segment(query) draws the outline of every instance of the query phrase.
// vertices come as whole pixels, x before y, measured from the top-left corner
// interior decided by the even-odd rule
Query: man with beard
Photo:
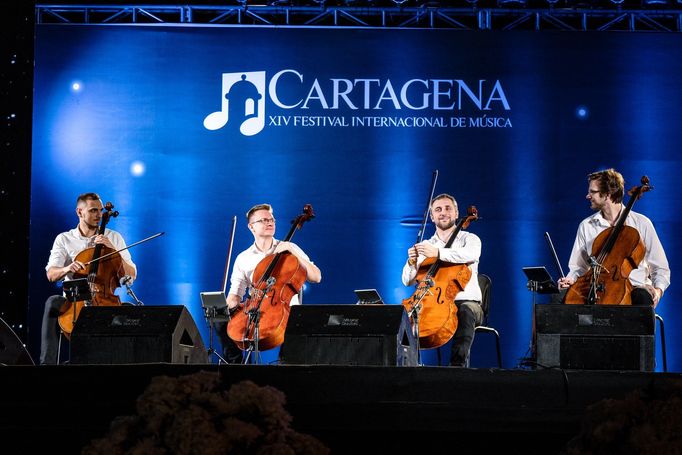
[[[574,284],[576,280],[590,269],[590,258],[595,238],[604,230],[615,225],[625,207],[622,202],[624,194],[624,178],[614,168],[592,173],[588,175],[588,191],[586,198],[590,201],[591,207],[596,213],[586,218],[580,223],[569,262],[569,274],[558,281],[559,287],[565,289]],[[637,268],[630,273],[629,279],[633,287],[631,295],[633,305],[647,305],[656,307],[666,289],[670,284],[670,271],[666,255],[652,223],[646,216],[630,210],[624,225],[634,227],[638,232],[646,250],[644,258]]]
[[[471,271],[471,277],[462,291],[455,296],[454,302],[457,307],[458,326],[452,340],[450,365],[458,367],[468,366],[469,355],[474,336],[476,326],[482,322],[483,312],[480,302],[482,297],[478,281],[478,264],[481,252],[481,240],[474,234],[461,230],[457,235],[450,248],[444,248],[454,230],[458,215],[457,203],[453,196],[446,194],[440,194],[432,200],[430,213],[431,221],[435,224],[436,232],[429,240],[419,243],[408,249],[408,260],[403,269],[402,278],[403,284],[407,286],[414,284],[421,263],[427,258],[436,258],[445,262],[457,264],[466,264]]]

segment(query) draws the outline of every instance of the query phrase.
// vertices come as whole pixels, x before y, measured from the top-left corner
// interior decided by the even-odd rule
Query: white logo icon
[[[230,124],[235,126],[239,125],[239,131],[246,136],[252,136],[263,130],[265,122],[265,100],[263,95],[265,91],[265,71],[254,72],[222,73],[221,109],[206,116],[203,123],[205,128],[209,130],[216,130]]]

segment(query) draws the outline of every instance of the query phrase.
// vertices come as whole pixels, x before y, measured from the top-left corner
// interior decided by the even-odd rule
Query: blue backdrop
[[[354,288],[377,288],[387,303],[398,303],[413,292],[399,281],[407,250],[416,238],[434,168],[440,172],[436,193],[449,192],[457,197],[461,211],[474,204],[482,218],[468,228],[484,241],[479,271],[493,277],[491,324],[501,331],[505,367],[514,367],[526,353],[531,336],[532,297],[521,267],[543,265],[558,276],[542,233],[550,232],[565,270],[578,222],[589,214],[586,174],[610,166],[623,172],[628,189],[648,174],[654,187],[634,208],[653,219],[674,273],[677,268],[680,195],[673,187],[682,167],[679,159],[682,51],[678,37],[667,34],[467,32],[449,30],[160,26],[37,26],[31,218],[31,279],[29,348],[37,356],[43,301],[56,290],[45,278],[44,267],[55,235],[76,226],[75,199],[80,192],[96,191],[122,214],[110,223],[130,243],[164,230],[165,236],[130,250],[139,270],[135,293],[147,304],[185,304],[209,342],[198,293],[220,289],[226,258],[231,217],[238,215],[235,254],[253,242],[243,215],[254,203],[273,203],[281,239],[306,202],[312,204],[317,217],[293,237],[323,272],[322,283],[305,287],[305,304],[355,303]],[[657,310],[668,322],[669,370],[682,370],[682,352],[678,348],[681,294],[673,284]],[[473,366],[494,366],[494,345],[483,337],[474,344]],[[436,362],[433,352],[427,352],[426,363]],[[276,359],[275,350],[266,354],[266,362]]]

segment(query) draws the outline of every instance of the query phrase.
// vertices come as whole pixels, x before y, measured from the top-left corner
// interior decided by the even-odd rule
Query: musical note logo
[[[253,136],[264,129],[265,119],[265,71],[252,72],[222,73],[221,109],[206,116],[203,123],[204,127],[209,130],[217,130],[229,124],[238,126],[241,133],[246,136]]]

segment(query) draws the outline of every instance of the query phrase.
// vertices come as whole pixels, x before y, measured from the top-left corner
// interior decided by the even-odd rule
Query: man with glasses
[[[586,197],[595,213],[580,223],[569,262],[569,272],[567,276],[558,280],[559,287],[563,290],[574,284],[576,280],[590,269],[590,258],[594,241],[599,234],[606,229],[615,225],[625,207],[622,202],[624,195],[624,178],[614,168],[588,174],[588,192]],[[631,296],[633,305],[647,305],[656,307],[666,289],[670,284],[670,271],[666,255],[652,222],[645,215],[630,211],[624,225],[636,228],[645,247],[645,255],[638,267],[630,273],[629,279],[633,286]]]
[[[321,282],[321,271],[309,258],[302,249],[292,242],[286,242],[275,239],[276,223],[272,207],[268,204],[260,204],[251,208],[246,214],[249,229],[254,237],[254,243],[247,249],[239,254],[235,260],[230,280],[230,287],[227,298],[227,303],[229,310],[234,310],[241,303],[248,288],[253,284],[252,279],[255,268],[266,256],[284,252],[288,252],[297,258],[300,264],[306,269],[308,282],[317,283]],[[240,363],[242,358],[242,352],[227,335],[225,322],[217,330],[223,346],[223,354],[228,363]],[[291,300],[290,305],[300,304],[296,294]]]

